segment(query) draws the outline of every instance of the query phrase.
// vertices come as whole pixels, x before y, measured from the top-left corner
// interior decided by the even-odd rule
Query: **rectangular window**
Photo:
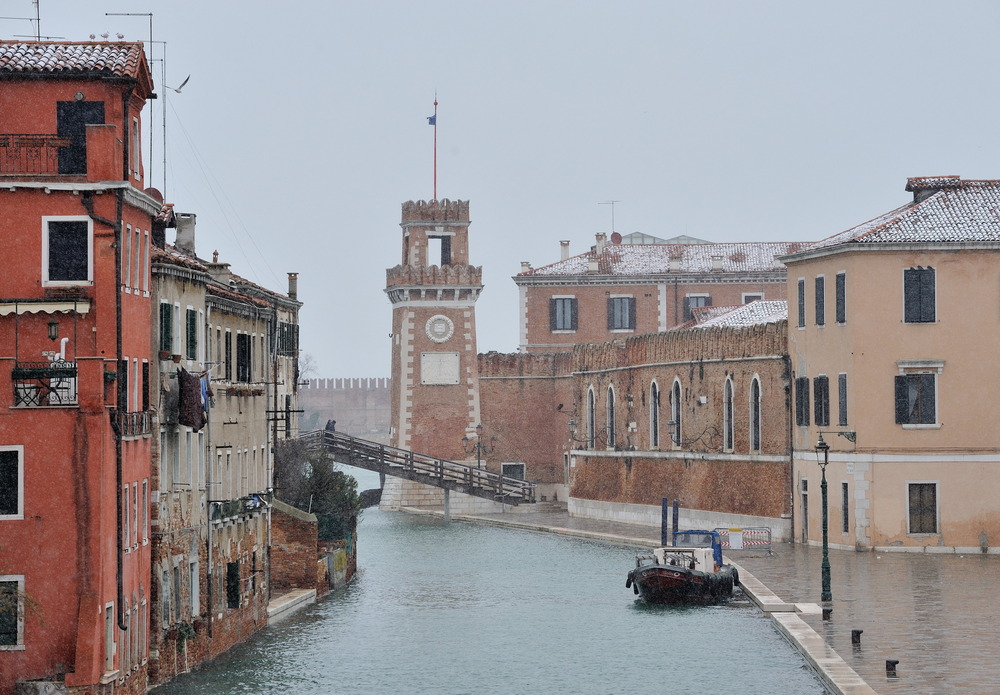
[[[134,117],[132,127],[131,147],[132,163],[132,170],[135,178],[140,179],[141,161],[141,149],[140,128],[139,119]]]
[[[635,313],[636,301],[634,297],[609,297],[607,301],[607,324],[608,330],[635,330]]]
[[[550,309],[550,330],[577,330],[578,324],[578,316],[577,299],[569,297],[556,297],[550,299],[549,307]]]
[[[116,384],[117,388],[117,409],[123,412],[128,412],[129,378],[129,359],[126,357],[118,362],[118,372]]]
[[[708,306],[712,306],[712,301],[710,295],[686,295],[683,303],[683,322],[691,321],[694,318],[693,309]]]
[[[936,424],[936,374],[919,373],[899,375],[895,377],[895,407],[897,424]]]
[[[183,616],[182,612],[181,595],[181,574],[180,567],[175,564],[173,568],[173,606],[174,614],[177,620],[181,620]]]
[[[764,296],[762,293],[742,293],[743,304],[748,304],[754,301],[759,301],[763,300]]]
[[[114,671],[114,666],[115,642],[114,639],[115,633],[114,604],[109,602],[105,607],[105,651],[104,658],[105,671]]]
[[[825,325],[825,276],[817,276],[815,279],[815,309],[816,315],[815,319],[816,325]]]
[[[805,326],[806,313],[805,310],[805,282],[804,278],[799,278],[797,282],[797,326],[801,328]]]
[[[846,321],[846,273],[840,271],[836,276],[835,292],[836,296],[835,314],[836,313],[835,319],[838,324],[844,324]]]
[[[173,323],[172,319],[173,313],[173,309],[171,305],[167,303],[160,303],[159,327],[160,333],[159,349],[168,353],[172,352],[173,338]]]
[[[810,421],[809,394],[809,377],[800,377],[795,380],[796,425],[801,426],[808,426]]]
[[[240,607],[240,570],[238,562],[230,562],[226,564],[226,589],[227,607],[230,609],[236,609]]]
[[[502,475],[505,477],[512,478],[519,480],[526,480],[525,475],[525,463],[502,463],[501,466]]]
[[[131,225],[128,225],[123,235],[124,239],[122,254],[122,262],[124,286],[127,288],[131,287],[131,283],[132,277],[131,273],[132,265],[132,234]]]
[[[138,483],[133,482],[132,485],[132,522],[133,526],[132,533],[132,542],[137,547],[140,541],[139,534],[139,522],[138,499]]]
[[[197,311],[189,307],[186,311],[186,357],[189,361],[197,359],[198,339],[198,324]]]
[[[243,333],[237,333],[236,355],[237,381],[242,382],[250,382],[252,379],[252,343],[250,335]]]
[[[141,511],[142,539],[144,544],[148,542],[149,534],[149,501],[148,480],[144,479],[142,482],[142,504]]]
[[[909,533],[915,534],[924,533],[937,533],[937,502],[936,495],[937,483],[909,483],[908,488],[908,503]]]
[[[138,291],[141,285],[140,272],[140,261],[142,257],[141,232],[137,227],[134,232],[133,258],[132,283],[133,287]]]
[[[232,381],[232,335],[230,331],[227,331],[225,335],[224,359],[223,359],[225,366],[224,372],[226,381]]]
[[[0,447],[0,520],[14,520],[23,519],[23,468],[22,463],[23,447],[19,446],[12,447]]]
[[[280,356],[295,356],[298,351],[299,325],[295,324],[280,322],[278,326],[278,346],[277,351]]]
[[[93,265],[91,251],[93,244],[93,229],[89,218],[59,217],[43,217],[42,274],[42,286],[61,286],[93,283]]]
[[[168,570],[162,571],[161,586],[161,622],[164,629],[171,623],[170,608],[170,576]]]
[[[197,558],[189,560],[189,584],[191,588],[190,594],[191,606],[191,613],[192,617],[200,615],[200,590],[199,573],[198,569],[199,565]]]
[[[0,575],[0,650],[15,650],[24,646],[24,575]]]
[[[141,368],[141,408],[143,412],[149,411],[150,407],[150,363],[144,359]]]
[[[130,531],[131,527],[130,518],[129,495],[129,486],[127,483],[123,485],[122,496],[123,494],[122,504],[122,530],[123,546],[126,550],[131,545],[130,540]]]
[[[818,426],[829,426],[829,380],[827,376],[823,375],[815,377],[813,381],[814,393],[814,406],[815,424]]]
[[[904,270],[904,322],[909,323],[932,323],[936,321],[935,276],[935,269],[918,267]]]
[[[143,256],[142,271],[143,291],[148,294],[149,288],[150,264],[150,232],[147,230],[143,232]]]
[[[841,511],[842,533],[847,534],[850,528],[849,524],[850,520],[849,515],[849,483],[843,481],[842,486],[842,500]]]
[[[847,374],[843,373],[838,375],[838,384],[839,426],[847,426],[848,424]]]

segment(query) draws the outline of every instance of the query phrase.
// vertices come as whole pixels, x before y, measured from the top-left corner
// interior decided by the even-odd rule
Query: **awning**
[[[0,316],[7,316],[13,314],[22,315],[28,313],[71,313],[75,312],[80,315],[84,315],[89,312],[91,304],[89,299],[72,301],[60,300],[20,300],[16,301],[6,300],[0,301]]]

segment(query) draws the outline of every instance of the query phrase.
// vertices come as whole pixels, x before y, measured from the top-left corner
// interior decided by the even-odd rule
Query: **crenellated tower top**
[[[469,201],[454,201],[443,199],[427,201],[409,201],[403,204],[401,226],[403,230],[402,265],[416,267],[462,265],[469,265],[468,232],[469,220]]]

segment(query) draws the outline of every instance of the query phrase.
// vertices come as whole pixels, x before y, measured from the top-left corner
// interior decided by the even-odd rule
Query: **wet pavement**
[[[1000,556],[830,550],[832,609],[829,621],[819,612],[803,612],[798,615],[878,694],[939,694],[1000,693],[1000,603],[996,600],[994,587],[1000,574]],[[727,554],[787,603],[820,604],[822,548],[793,544],[777,544],[771,557],[760,551],[733,551]],[[457,521],[498,524],[637,545],[659,545],[659,528],[570,517],[565,510],[552,509],[548,511],[477,515],[473,517],[452,516]],[[895,678],[887,674],[886,661],[897,660]],[[862,630],[859,644],[852,644],[852,630]]]

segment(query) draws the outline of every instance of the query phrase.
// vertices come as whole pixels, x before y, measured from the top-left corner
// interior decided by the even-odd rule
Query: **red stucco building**
[[[0,695],[12,692],[16,681],[42,679],[64,683],[69,692],[142,692],[146,681],[149,586],[151,409],[148,389],[150,345],[150,245],[160,201],[144,191],[141,112],[153,89],[142,44],[122,42],[0,42],[0,235],[4,250],[4,270],[0,277],[0,557]]]

